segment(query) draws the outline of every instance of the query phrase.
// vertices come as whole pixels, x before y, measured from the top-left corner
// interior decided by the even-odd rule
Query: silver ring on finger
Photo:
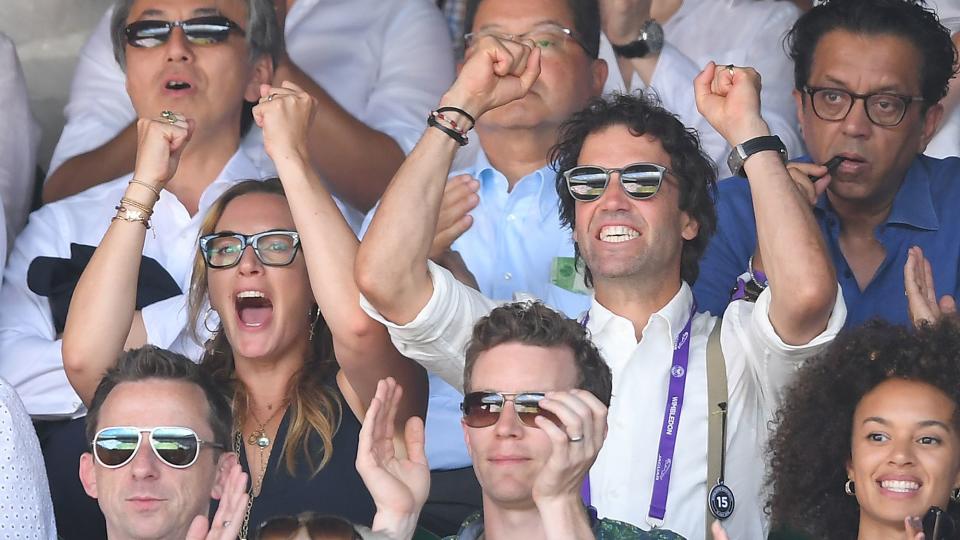
[[[273,100],[278,94],[276,93],[272,93],[267,97],[267,101],[269,102]]]
[[[734,77],[735,67],[733,64],[730,64],[725,66],[732,78],[733,75]]]
[[[225,528],[229,526],[231,522],[232,521],[226,520],[224,521],[223,522],[223,527]]]
[[[577,436],[568,436],[568,438],[569,442],[574,443],[583,441],[584,438],[582,434]]]
[[[179,121],[176,115],[173,111],[167,110],[161,111],[161,117],[169,123],[171,124],[175,124]]]

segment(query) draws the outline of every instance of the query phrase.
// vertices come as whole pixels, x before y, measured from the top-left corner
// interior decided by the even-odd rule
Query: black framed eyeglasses
[[[230,232],[224,232],[205,235],[199,238],[199,249],[207,266],[213,268],[228,268],[238,264],[246,247],[251,245],[256,256],[262,264],[269,266],[285,266],[291,264],[295,257],[300,245],[299,235],[296,231],[282,230],[272,230],[250,235],[246,235]]]
[[[461,404],[462,417],[465,424],[470,427],[481,428],[492,426],[498,421],[506,403],[512,402],[515,413],[522,424],[529,427],[539,428],[534,421],[537,416],[544,416],[558,425],[562,423],[553,413],[539,407],[539,402],[545,398],[544,392],[525,392],[515,393],[484,391],[479,391],[466,394]]]
[[[154,20],[140,20],[129,23],[124,30],[129,45],[140,48],[150,48],[158,46],[167,41],[174,27],[180,27],[191,44],[198,45],[204,45],[220,43],[228,39],[230,32],[234,31],[244,36],[244,30],[236,23],[225,16],[217,15],[211,15],[176,21]]]
[[[464,35],[465,49],[469,49],[480,39],[487,36],[492,36],[499,39],[519,42],[525,39],[529,39],[547,54],[560,50],[567,40],[573,41],[592,57],[596,57],[597,53],[585,44],[581,38],[571,29],[554,24],[541,24],[526,32],[518,34],[511,34],[489,30],[483,30],[476,32],[471,32]]]
[[[868,94],[859,94],[836,88],[806,86],[803,91],[810,96],[811,104],[814,112],[820,119],[828,121],[837,121],[845,119],[851,110],[855,101],[859,99],[863,101],[866,114],[869,120],[876,125],[884,127],[891,127],[899,125],[903,119],[910,104],[914,102],[924,102],[923,98],[919,96],[908,96],[885,92],[880,92]]]
[[[608,185],[611,173],[619,173],[620,184],[628,196],[634,199],[641,200],[651,198],[659,191],[664,175],[671,172],[666,167],[652,163],[639,162],[627,165],[621,168],[608,168],[592,165],[584,165],[571,168],[563,173],[570,195],[576,200],[586,202],[594,201],[600,198]]]
[[[195,463],[203,446],[224,450],[223,445],[201,440],[195,431],[189,428],[167,426],[148,428],[128,426],[102,428],[96,433],[92,446],[92,452],[97,463],[106,468],[120,468],[132,461],[143,443],[143,433],[149,433],[147,439],[156,457],[171,467],[179,469],[188,468]]]

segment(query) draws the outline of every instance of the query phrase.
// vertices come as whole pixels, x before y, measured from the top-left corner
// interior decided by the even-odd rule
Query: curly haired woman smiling
[[[771,445],[771,468],[772,494],[769,505],[774,526],[785,526],[818,539],[901,539],[914,536],[919,530],[912,518],[922,517],[931,506],[939,506],[955,520],[960,519],[960,336],[960,322],[950,319],[914,331],[876,321],[838,337],[827,353],[803,366],[787,395]]]

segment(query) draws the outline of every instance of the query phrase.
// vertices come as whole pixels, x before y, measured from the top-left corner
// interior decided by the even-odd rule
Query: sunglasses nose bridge
[[[187,61],[193,58],[191,44],[183,28],[181,21],[172,21],[170,29],[167,38],[163,44],[166,50],[168,61]]]

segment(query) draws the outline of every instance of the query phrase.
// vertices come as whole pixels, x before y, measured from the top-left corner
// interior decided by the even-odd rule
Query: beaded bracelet
[[[461,146],[464,146],[468,144],[468,138],[464,135],[457,131],[439,123],[438,119],[432,114],[427,119],[428,126],[433,127],[445,133],[449,136]]]

